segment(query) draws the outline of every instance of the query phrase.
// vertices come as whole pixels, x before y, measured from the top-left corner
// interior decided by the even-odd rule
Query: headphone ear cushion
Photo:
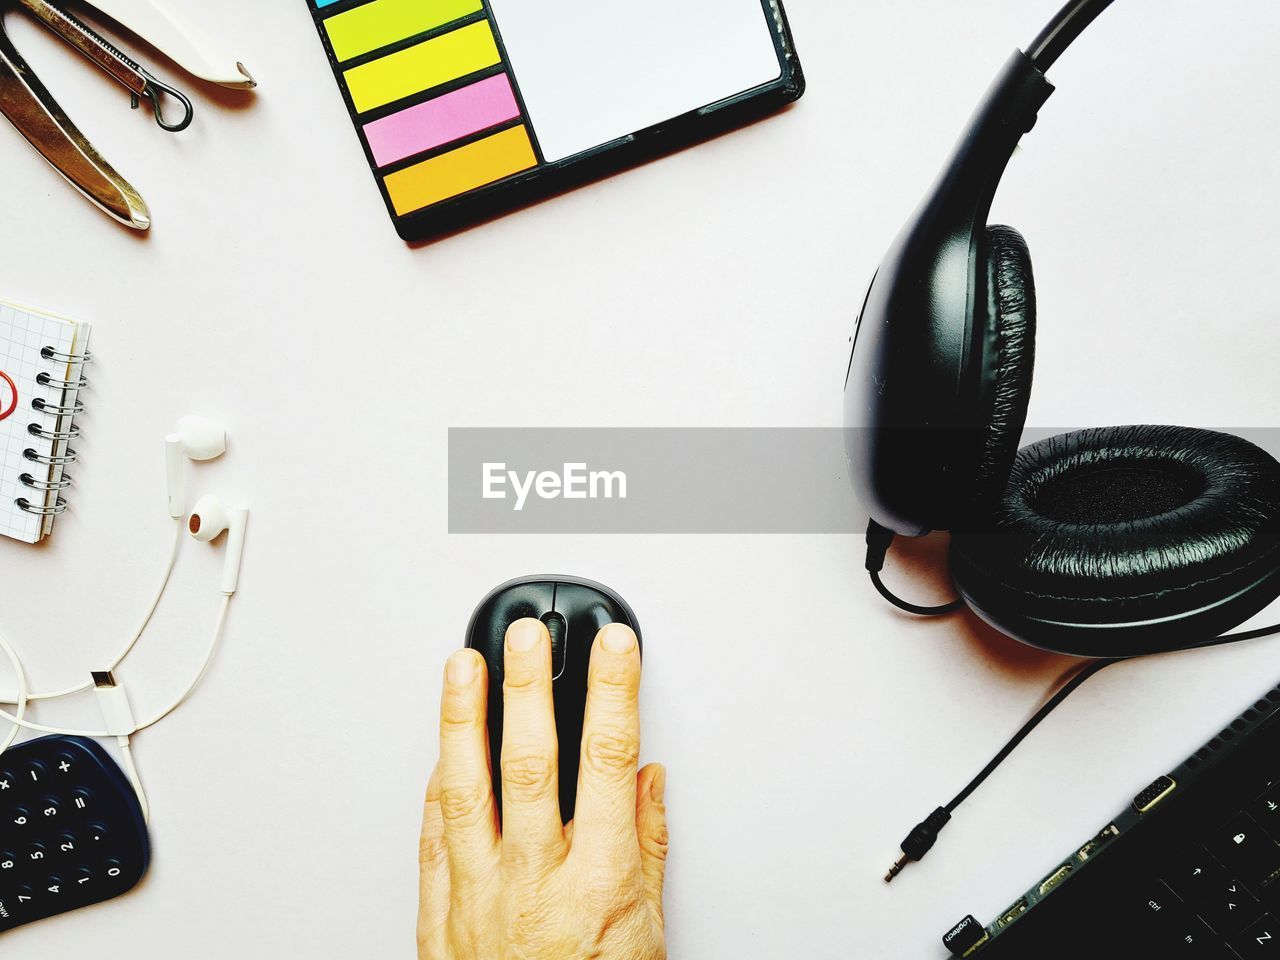
[[[981,515],[988,514],[1005,491],[1025,423],[1032,387],[1035,354],[1036,296],[1030,250],[1022,235],[1010,226],[987,226],[986,236],[988,247],[988,343],[994,341],[996,353],[995,363],[994,402],[986,429],[970,507]]]
[[[1280,463],[1255,445],[1235,436],[1190,428],[1133,426],[1092,429],[1058,436],[1031,445],[1017,455],[1008,487],[989,524],[952,534],[952,574],[964,598],[995,627],[1039,646],[1085,656],[1129,656],[1211,639],[1257,613],[1280,594]]]

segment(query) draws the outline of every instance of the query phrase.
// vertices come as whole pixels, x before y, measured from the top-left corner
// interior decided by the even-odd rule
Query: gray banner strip
[[[449,530],[459,534],[679,534],[852,534],[865,532],[867,519],[850,486],[843,428],[628,428],[482,429],[457,428],[449,430]],[[1218,429],[1240,436],[1269,451],[1280,452],[1280,430],[1273,428]],[[1036,428],[1023,435],[1024,445],[1068,430]]]
[[[840,429],[564,429],[450,429],[449,434],[449,528],[451,533],[851,533],[865,530],[866,520],[848,484]]]

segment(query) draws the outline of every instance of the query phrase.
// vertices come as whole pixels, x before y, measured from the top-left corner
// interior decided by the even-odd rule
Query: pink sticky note
[[[419,153],[439,147],[518,117],[520,111],[509,77],[504,73],[480,81],[365,125],[364,130],[377,166],[383,167]]]

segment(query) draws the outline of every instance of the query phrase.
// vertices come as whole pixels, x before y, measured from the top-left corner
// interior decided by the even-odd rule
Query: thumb
[[[651,764],[642,769],[638,776],[637,805],[637,827],[646,895],[661,920],[663,914],[663,893],[669,841],[665,803],[666,769],[659,764]]]

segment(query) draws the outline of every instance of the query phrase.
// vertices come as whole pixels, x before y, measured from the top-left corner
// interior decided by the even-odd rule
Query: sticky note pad
[[[410,240],[445,231],[702,139],[785,106],[803,95],[804,79],[781,0],[647,0],[630,4],[577,0],[307,0],[382,192],[400,234]]]

